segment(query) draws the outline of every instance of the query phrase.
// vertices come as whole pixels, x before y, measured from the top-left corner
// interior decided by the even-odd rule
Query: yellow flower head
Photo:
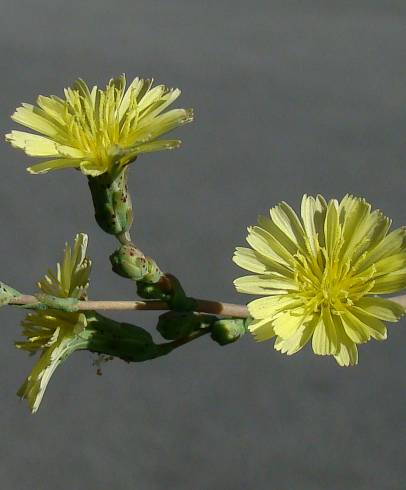
[[[55,272],[49,269],[47,273],[37,284],[38,287],[43,293],[61,298],[67,298],[86,299],[86,295],[89,284],[89,277],[91,269],[91,260],[86,255],[88,240],[87,234],[81,233],[75,236],[73,249],[66,242],[65,246],[63,259],[62,263],[57,263]]]
[[[72,313],[49,309],[45,311],[36,311],[28,314],[22,323],[25,341],[16,342],[16,347],[33,354],[40,350],[41,354],[31,373],[18,391],[19,396],[28,400],[32,413],[37,411],[50,378],[57,367],[74,351],[86,347],[86,341],[80,337],[80,333],[85,329],[87,324],[86,317],[83,313],[76,312]],[[90,261],[86,256],[87,237],[84,233],[76,236],[74,245],[72,249],[66,245],[62,264],[57,263],[57,271],[51,271],[37,284],[43,293],[63,298],[73,297],[79,299],[85,299],[90,271]]]
[[[37,106],[23,104],[12,116],[13,120],[41,134],[40,135],[19,131],[13,131],[5,137],[14,147],[22,149],[30,156],[45,158],[47,160],[27,168],[32,173],[44,173],[50,170],[70,167],[79,168],[85,175],[96,176],[114,170],[119,170],[135,159],[138,154],[176,148],[180,145],[180,140],[158,140],[157,138],[181,125],[192,121],[193,113],[191,109],[175,109],[164,112],[180,95],[179,89],[169,89],[162,85],[152,86],[152,80],[144,80],[137,78],[126,88],[126,79],[123,75],[117,79],[110,80],[105,90],[100,89],[95,85],[91,90],[84,81],[79,79],[72,88],[65,89],[65,100],[55,96],[37,98]]]
[[[233,259],[237,265],[256,274],[239,278],[234,282],[239,292],[263,295],[247,305],[253,320],[249,328],[258,342],[276,337],[275,348],[288,355],[296,353],[311,339],[314,353],[321,355],[333,355],[340,366],[354,365],[358,362],[357,344],[366,342],[372,338],[379,340],[386,339],[387,333],[383,321],[397,322],[405,310],[395,302],[374,295],[392,293],[406,288],[406,230],[401,228],[388,233],[391,221],[376,210],[371,212],[371,206],[363,199],[347,195],[341,201],[331,200],[327,203],[320,194],[315,198],[305,195],[302,200],[301,211],[301,220],[287,203],[283,202],[270,210],[270,217],[260,217],[257,226],[248,229],[247,241],[252,248],[237,248]]]

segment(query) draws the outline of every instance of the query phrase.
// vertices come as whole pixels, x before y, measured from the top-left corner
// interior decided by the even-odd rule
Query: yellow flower
[[[403,315],[404,309],[395,302],[374,295],[396,292],[406,287],[406,231],[402,227],[388,233],[391,221],[376,210],[371,212],[371,206],[363,199],[347,195],[341,201],[331,200],[327,203],[320,194],[315,198],[305,195],[302,200],[301,211],[301,220],[287,203],[283,202],[270,210],[270,217],[260,217],[257,226],[248,229],[247,241],[252,248],[238,248],[233,259],[237,265],[256,274],[239,278],[234,282],[239,292],[263,295],[247,305],[254,320],[249,327],[257,341],[261,341],[276,337],[275,349],[289,355],[298,352],[311,338],[314,354],[333,355],[340,366],[358,364],[357,344],[366,342],[372,338],[379,340],[386,339],[387,333],[384,321],[395,322]]]
[[[72,313],[49,309],[45,311],[39,310],[28,314],[22,323],[25,341],[16,342],[16,347],[32,354],[41,351],[40,357],[29,376],[18,391],[20,397],[28,400],[32,413],[37,411],[50,378],[57,367],[73,352],[78,349],[86,348],[87,342],[85,338],[81,338],[80,334],[84,331],[87,325],[86,315],[77,311]],[[83,234],[78,234],[75,239],[73,249],[66,245],[62,264],[57,263],[57,271],[51,271],[37,284],[43,293],[62,298],[73,297],[79,299],[85,299],[91,265],[90,261],[86,256],[87,236]]]
[[[43,293],[61,298],[70,298],[85,299],[89,283],[89,277],[91,269],[91,260],[86,255],[88,238],[86,234],[81,233],[75,236],[73,249],[66,242],[62,264],[57,263],[56,271],[48,270],[47,274],[36,284]]]
[[[25,104],[18,108],[11,118],[18,123],[40,133],[41,135],[18,131],[13,131],[5,137],[14,147],[22,149],[30,156],[45,158],[47,160],[27,168],[32,173],[44,173],[50,170],[70,167],[79,168],[85,175],[94,176],[115,170],[119,170],[136,158],[138,154],[176,148],[182,143],[178,140],[158,140],[157,138],[181,125],[192,121],[193,113],[191,109],[175,109],[164,112],[180,95],[179,89],[169,89],[162,85],[152,86],[152,80],[135,79],[126,90],[126,79],[123,75],[117,79],[110,80],[104,91],[95,86],[91,90],[83,80],[77,80],[72,88],[65,89],[65,100],[55,96],[37,98],[37,106]]]
[[[80,333],[87,327],[86,316],[82,313],[67,313],[54,310],[46,312],[40,312],[30,313],[22,323],[24,328],[23,333],[27,338],[27,342],[17,342],[16,347],[33,353],[41,349],[41,355],[30,374],[17,392],[17,396],[27,400],[33,413],[37,411],[42,400],[45,390],[52,375],[58,366],[74,351],[87,346],[87,341],[80,338]]]

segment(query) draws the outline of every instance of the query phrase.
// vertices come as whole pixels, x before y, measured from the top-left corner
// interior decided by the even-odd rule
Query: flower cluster
[[[393,300],[380,296],[406,289],[406,230],[401,228],[390,231],[391,221],[363,199],[347,195],[340,201],[304,195],[299,216],[285,201],[273,207],[268,217],[260,216],[257,225],[249,228],[247,238],[250,248],[238,247],[233,259],[237,265],[253,273],[235,280],[238,292],[262,296],[248,303],[249,316],[244,305],[240,317],[210,321],[192,312],[199,304],[210,303],[188,297],[175,276],[162,273],[154,260],[146,256],[132,243],[130,234],[133,218],[131,197],[127,185],[128,166],[139,154],[179,147],[178,139],[159,139],[163,135],[193,119],[192,109],[168,109],[180,95],[180,91],[137,78],[126,87],[125,75],[109,81],[105,89],[90,87],[82,79],[64,91],[65,98],[38,96],[36,105],[24,104],[12,115],[13,120],[39,134],[12,130],[5,138],[15,147],[44,160],[27,169],[34,174],[62,168],[76,168],[87,176],[97,222],[103,230],[119,239],[120,247],[110,258],[115,272],[136,282],[140,297],[164,300],[172,312],[161,316],[157,329],[170,343],[155,344],[150,334],[139,327],[113,321],[88,309],[96,306],[87,304],[87,314],[78,311],[78,300],[86,300],[91,264],[86,255],[87,237],[84,233],[76,236],[73,247],[66,245],[63,259],[38,282],[39,304],[27,303],[33,310],[22,322],[25,339],[16,343],[17,347],[32,354],[39,352],[41,356],[17,394],[27,399],[33,413],[38,409],[50,378],[57,367],[73,352],[80,349],[117,356],[129,361],[142,361],[163,355],[208,331],[221,346],[239,339],[249,329],[257,341],[275,338],[275,349],[289,355],[296,353],[310,341],[315,354],[333,356],[341,367],[358,363],[358,345],[371,339],[384,340],[387,336],[386,322],[397,322],[404,313],[404,308]],[[21,294],[1,283],[0,304],[16,304]]]
[[[157,138],[177,127],[192,121],[194,112],[190,109],[174,109],[164,112],[180,96],[180,90],[167,88],[163,85],[152,86],[152,80],[134,79],[127,89],[125,75],[110,81],[104,91],[96,86],[91,88],[82,80],[77,80],[73,87],[65,90],[65,100],[55,96],[37,98],[37,106],[25,104],[18,108],[11,118],[18,123],[40,133],[39,135],[20,131],[13,131],[5,137],[14,147],[22,149],[31,156],[47,159],[28,168],[31,173],[43,173],[54,169],[77,168],[89,176],[97,176],[107,172],[118,171],[136,158],[138,154],[176,148],[181,144],[180,140],[161,140]]]
[[[386,339],[387,331],[384,322],[396,322],[405,311],[398,303],[375,295],[395,292],[406,288],[406,232],[403,227],[388,233],[391,221],[377,210],[371,212],[371,206],[363,199],[347,195],[339,202],[334,199],[327,202],[320,194],[316,198],[304,195],[301,207],[301,220],[287,203],[283,202],[271,209],[269,217],[260,217],[257,226],[248,229],[247,241],[252,248],[237,248],[234,258],[235,263],[254,274],[237,279],[234,284],[239,292],[264,296],[249,303],[248,308],[253,320],[249,328],[257,340],[262,341],[276,337],[275,348],[284,353],[293,354],[300,350],[311,338],[314,354],[333,355],[338,363],[343,366],[356,364],[358,360],[357,344],[366,342],[372,338],[378,340]]]
[[[48,308],[45,312],[40,310],[28,314],[26,318],[22,321],[23,333],[27,340],[16,342],[16,347],[32,354],[41,351],[40,357],[29,376],[18,391],[20,397],[28,400],[32,413],[37,411],[50,378],[55,370],[73,351],[85,347],[86,343],[81,339],[80,334],[86,327],[87,323],[85,314],[78,312],[66,312]],[[49,270],[47,274],[38,284],[40,291],[58,298],[68,298],[85,299],[91,266],[90,260],[86,257],[87,235],[83,234],[78,234],[75,239],[73,248],[66,244],[62,264],[58,263],[55,271]]]

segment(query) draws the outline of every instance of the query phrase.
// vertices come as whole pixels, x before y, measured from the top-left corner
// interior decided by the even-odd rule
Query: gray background
[[[241,273],[230,261],[234,247],[244,243],[245,227],[282,198],[297,207],[304,192],[340,198],[346,191],[364,196],[393,219],[396,226],[406,223],[404,200],[406,104],[405,74],[406,9],[404,1],[218,1],[164,0],[122,1],[0,0],[0,130],[3,134],[15,126],[8,117],[21,101],[32,102],[37,94],[59,93],[78,76],[101,85],[120,72],[147,77],[184,89],[179,105],[196,109],[196,123],[176,132],[185,142],[180,151],[143,156],[131,170],[131,186],[136,206],[136,235],[139,245],[158,260],[163,268],[177,273],[191,295],[241,302],[250,298],[235,294],[231,281]],[[272,342],[257,344],[249,337],[223,349],[205,338],[155,362],[129,365],[116,360],[103,367],[104,376],[98,378],[90,353],[78,353],[54,374],[39,413],[33,417],[14,394],[35,361],[13,347],[22,313],[12,309],[1,311],[0,424],[0,482],[3,489],[154,489],[399,490],[405,488],[405,321],[390,327],[389,341],[361,346],[359,367],[340,369],[332,359],[314,357],[308,349],[289,359],[273,350]],[[29,293],[42,273],[60,257],[64,242],[80,230],[90,234],[90,253],[94,259],[92,299],[133,299],[133,286],[110,272],[107,256],[116,244],[95,226],[85,179],[77,172],[61,171],[42,176],[29,176],[24,169],[31,160],[3,143],[1,147],[1,279]],[[115,315],[153,328],[154,313]]]

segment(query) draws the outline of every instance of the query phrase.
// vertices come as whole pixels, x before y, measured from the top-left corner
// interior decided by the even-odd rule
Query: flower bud
[[[246,330],[245,325],[245,321],[241,319],[223,319],[215,322],[212,327],[211,334],[211,338],[215,341],[221,345],[225,345],[236,341],[245,334]]]
[[[106,233],[116,235],[121,235],[127,232],[130,228],[132,224],[133,218],[131,198],[128,192],[127,181],[127,167],[118,174],[110,173],[107,172],[95,177],[88,177],[88,181],[91,193],[95,211],[95,217],[98,224]]]
[[[187,312],[180,312],[170,311],[160,315],[159,320],[158,319],[157,329],[163,338],[167,340],[175,340],[188,336],[195,331],[208,326],[215,320],[215,317]]]
[[[110,257],[113,271],[123,277],[137,281],[143,278],[148,272],[147,261],[143,254],[134,246],[130,244],[123,245],[113,253]]]
[[[133,244],[124,244],[110,256],[113,271],[123,277],[131,279],[135,281],[143,281],[147,283],[154,283],[158,281],[162,274],[155,262],[150,258],[144,256]]]
[[[165,345],[155,344],[150,333],[140,327],[125,323],[118,322],[93,312],[88,322],[88,327],[85,334],[89,340],[85,348],[91,351],[117,357],[129,362],[140,362],[158,357],[166,354],[172,350]]]

